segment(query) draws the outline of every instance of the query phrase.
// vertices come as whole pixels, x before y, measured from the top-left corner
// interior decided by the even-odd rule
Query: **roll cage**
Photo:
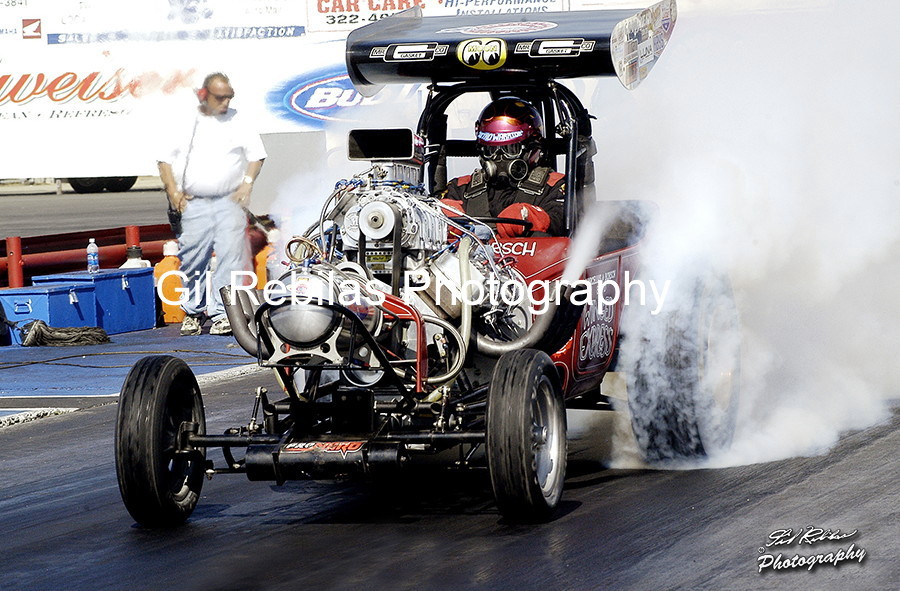
[[[447,107],[464,93],[489,92],[492,100],[505,96],[516,96],[532,103],[541,113],[546,129],[544,165],[556,169],[556,156],[564,156],[563,172],[566,176],[565,196],[566,228],[569,234],[573,234],[583,208],[585,189],[593,184],[593,167],[591,158],[596,151],[592,137],[590,115],[576,95],[563,85],[549,79],[539,83],[508,84],[499,89],[495,86],[475,83],[433,84],[417,126],[417,134],[425,141],[425,188],[430,194],[441,193],[447,186],[446,162],[448,157],[477,157],[475,140],[447,139]]]

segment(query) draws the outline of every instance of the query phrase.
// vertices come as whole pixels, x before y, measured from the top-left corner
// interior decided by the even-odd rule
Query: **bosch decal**
[[[498,241],[493,244],[503,255],[530,256],[535,256],[536,252],[536,243],[533,241],[518,241],[512,242]]]
[[[308,442],[298,442],[285,445],[283,449],[284,452],[301,453],[310,452],[339,453],[345,458],[350,454],[359,453],[365,444],[365,441],[310,441]]]
[[[448,53],[449,45],[441,45],[435,42],[428,43],[394,44],[384,47],[377,47],[373,48],[369,57],[375,59],[379,58],[386,62],[430,61],[431,61],[437,56],[443,56]]]
[[[560,57],[577,56],[581,54],[593,51],[595,44],[593,40],[587,41],[581,38],[567,38],[563,39],[542,39],[526,42],[517,43],[514,52],[517,54],[527,54],[531,57],[535,58],[546,57]]]
[[[505,64],[507,56],[507,49],[506,42],[500,39],[490,38],[467,39],[459,44],[457,50],[457,56],[460,62],[471,68],[481,70],[492,70],[500,67]]]

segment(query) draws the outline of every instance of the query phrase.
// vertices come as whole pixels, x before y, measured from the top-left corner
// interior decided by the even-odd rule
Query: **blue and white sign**
[[[267,101],[269,110],[278,116],[319,130],[332,122],[359,122],[367,119],[367,107],[395,103],[408,99],[415,91],[415,87],[390,87],[383,90],[375,97],[364,97],[354,88],[344,67],[334,66],[330,68],[306,73],[287,81],[282,85],[268,94]]]

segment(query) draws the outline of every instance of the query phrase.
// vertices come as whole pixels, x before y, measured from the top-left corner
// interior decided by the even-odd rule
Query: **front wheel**
[[[128,511],[139,524],[148,527],[169,527],[181,524],[190,516],[198,502],[204,478],[205,450],[179,450],[178,435],[183,423],[195,424],[197,434],[205,434],[205,417],[199,387],[193,373],[183,360],[169,356],[150,356],[137,362],[127,376],[120,395],[115,438],[116,469],[121,496]]]
[[[525,349],[504,354],[498,361],[491,378],[486,415],[486,453],[491,482],[496,501],[503,516],[518,521],[542,521],[551,517],[562,495],[567,460],[566,433],[566,416],[558,374],[552,361],[546,353],[533,349]]]

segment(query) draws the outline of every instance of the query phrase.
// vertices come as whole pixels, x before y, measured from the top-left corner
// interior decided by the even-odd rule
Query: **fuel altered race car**
[[[320,220],[286,246],[291,264],[278,295],[233,287],[222,289],[236,340],[262,366],[273,369],[284,392],[275,397],[258,387],[248,423],[219,434],[207,434],[200,390],[189,366],[173,356],[145,357],[132,368],[121,391],[116,432],[117,474],[123,501],[136,522],[153,528],[184,523],[196,506],[204,479],[222,473],[243,473],[251,480],[275,481],[414,470],[421,461],[488,471],[497,505],[505,519],[530,521],[550,519],[562,497],[567,459],[567,408],[610,409],[599,385],[609,370],[628,372],[629,407],[637,441],[650,461],[701,456],[728,443],[734,424],[739,359],[710,351],[716,333],[736,330],[733,305],[709,298],[709,277],[690,281],[680,290],[689,303],[671,314],[641,306],[633,314],[618,296],[643,269],[640,253],[654,206],[643,202],[601,202],[608,219],[594,257],[568,281],[561,280],[593,181],[591,116],[561,78],[615,75],[630,90],[647,75],[665,47],[676,21],[675,0],[666,0],[640,12],[613,10],[507,16],[423,17],[416,8],[351,32],[345,54],[351,81],[367,97],[386,84],[426,83],[429,91],[416,130],[354,130],[349,137],[349,158],[369,162],[355,178],[339,182],[322,207]],[[437,201],[446,189],[449,162],[476,156],[475,140],[448,138],[448,107],[471,94],[526,99],[540,111],[547,132],[544,165],[565,174],[564,236],[530,236],[528,221],[472,216]],[[502,223],[523,225],[521,237],[500,239],[494,229]],[[217,466],[205,456],[208,447],[222,447],[226,464]],[[626,361],[619,344],[628,342],[639,354]]]

